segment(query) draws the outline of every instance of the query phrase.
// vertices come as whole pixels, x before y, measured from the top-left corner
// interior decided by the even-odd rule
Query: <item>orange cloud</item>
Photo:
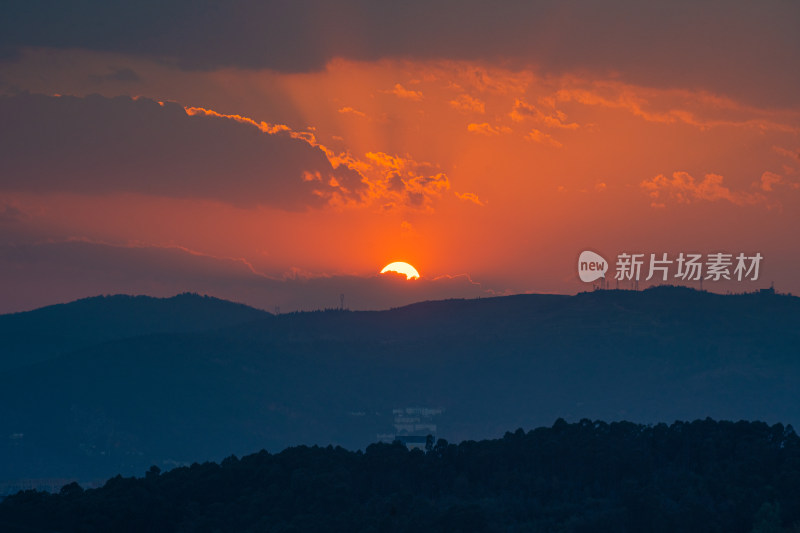
[[[382,152],[369,152],[365,154],[366,160],[362,160],[345,153],[336,154],[318,142],[312,131],[297,132],[285,125],[260,122],[238,115],[225,115],[208,109],[191,107],[186,109],[187,115],[201,114],[229,119],[253,125],[267,133],[284,132],[295,138],[301,139],[323,151],[334,169],[345,168],[359,175],[368,192],[364,195],[354,196],[348,188],[344,187],[333,177],[326,182],[333,192],[317,193],[326,200],[328,204],[338,207],[357,206],[369,201],[380,202],[385,211],[401,207],[432,211],[434,201],[450,188],[450,182],[448,176],[429,163],[421,163],[409,157],[403,157]],[[323,177],[318,173],[303,173],[303,182],[324,182]],[[366,115],[352,108],[347,107],[339,109],[339,113],[351,113]]]
[[[773,114],[767,110],[758,109],[740,104],[730,99],[700,91],[660,89],[650,89],[613,81],[592,82],[590,88],[576,87],[561,88],[556,91],[553,100],[560,102],[574,102],[589,106],[596,106],[624,110],[649,122],[665,124],[683,123],[704,130],[717,127],[742,128],[789,133],[800,133],[800,128],[794,125],[774,120]],[[726,111],[727,115],[720,118],[712,116],[712,112]],[[703,113],[710,115],[705,117],[690,108],[699,106]],[[785,112],[780,118],[786,118]]]
[[[443,192],[450,189],[450,181],[446,174],[437,170],[435,166],[428,163],[418,162],[408,157],[402,157],[381,152],[367,152],[366,157],[372,164],[366,173],[371,177],[368,181],[372,197],[382,202],[384,210],[392,210],[399,207],[417,208],[432,211],[432,202],[441,196]]]
[[[397,156],[392,156],[382,152],[368,152],[366,155],[367,159],[382,167],[390,168],[396,170],[401,170],[405,167],[408,160]]]
[[[400,84],[398,82],[390,92],[400,98],[407,99],[415,101],[420,101],[423,97],[423,93],[419,91],[410,90],[405,88]]]
[[[516,98],[513,109],[509,115],[512,120],[516,122],[521,122],[527,118],[533,117],[537,117],[538,110],[532,105],[520,98]]]
[[[800,149],[796,150],[791,150],[778,146],[773,146],[772,149],[774,152],[794,160],[800,161]]]
[[[234,120],[238,122],[252,125],[258,128],[265,133],[274,134],[281,132],[288,132],[292,137],[307,140],[310,134],[313,139],[313,135],[309,132],[295,132],[287,126],[282,124],[273,124],[262,121],[258,122],[250,118],[235,114],[222,114],[210,109],[206,109],[201,107],[184,107],[185,112],[190,116],[201,115]],[[158,103],[163,107],[163,102]]]
[[[648,193],[652,200],[652,207],[665,207],[665,200],[672,200],[678,203],[688,204],[697,201],[710,201],[725,200],[736,205],[751,205],[763,202],[767,199],[762,194],[742,191],[735,192],[723,184],[723,176],[711,173],[705,175],[704,179],[698,182],[689,172],[673,172],[671,179],[660,174],[649,180],[644,180],[640,185]]]
[[[339,109],[338,110],[339,113],[344,114],[352,114],[361,117],[366,117],[365,113],[348,106],[349,107],[343,107]]]
[[[523,93],[530,84],[533,78],[531,72],[513,72],[500,69],[489,69],[475,65],[462,63],[456,66],[454,76],[465,85],[480,91],[502,95]],[[452,76],[453,72],[447,75]]]
[[[563,144],[553,138],[551,135],[544,133],[537,129],[532,129],[524,138],[527,140],[550,146],[557,148],[562,148]]]
[[[571,123],[565,123],[566,115],[560,111],[556,111],[556,116],[543,116],[542,121],[547,125],[551,127],[559,128],[564,129],[577,129],[580,127],[579,124],[573,122]]]
[[[453,107],[461,111],[468,112],[474,112],[482,114],[485,113],[485,104],[484,102],[465,93],[460,95],[455,99],[450,101],[449,104]]]
[[[471,202],[477,205],[482,206],[486,205],[479,198],[477,194],[468,192],[464,193],[456,193],[455,194],[458,199],[465,201]]]
[[[794,189],[800,189],[800,183],[793,182],[778,174],[772,172],[766,171],[761,176],[759,181],[753,184],[762,190],[771,193],[776,185],[784,185]]]
[[[513,109],[509,114],[510,118],[516,122],[521,122],[528,118],[535,120],[552,128],[571,129],[577,129],[581,126],[576,123],[566,123],[567,118],[566,114],[559,110],[555,110],[555,115],[548,115],[529,103],[520,98],[516,98]]]
[[[468,124],[467,129],[469,132],[474,133],[485,135],[499,135],[502,133],[510,133],[511,129],[505,126],[492,127],[489,123],[484,122],[479,124],[477,123],[472,123]]]
[[[770,172],[764,172],[760,179],[760,188],[765,191],[770,192],[773,190],[773,186],[782,182],[782,177],[774,173]]]

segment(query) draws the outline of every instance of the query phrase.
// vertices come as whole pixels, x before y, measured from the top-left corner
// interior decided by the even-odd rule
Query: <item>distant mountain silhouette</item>
[[[425,302],[382,312],[327,311],[272,315],[218,300],[185,297],[185,316],[159,331],[149,299],[120,298],[120,315],[130,317],[129,329],[119,328],[115,339],[91,334],[110,326],[104,299],[82,301],[85,308],[84,334],[72,336],[62,323],[75,317],[40,314],[39,330],[32,321],[27,331],[59,331],[64,345],[29,342],[38,349],[40,362],[0,372],[0,470],[8,479],[43,477],[101,478],[118,473],[140,473],[153,463],[162,468],[266,448],[275,451],[294,444],[339,444],[351,448],[363,447],[392,429],[392,408],[412,406],[442,408],[437,435],[452,440],[497,437],[509,428],[548,425],[558,417],[655,422],[702,418],[745,419],[796,424],[800,421],[800,298],[771,294],[719,295],[671,286],[642,291],[600,291],[573,296],[523,295],[486,299]]]
[[[49,359],[64,353],[108,341],[155,333],[204,331],[264,318],[268,313],[239,304],[196,294],[186,293],[170,298],[158,298],[122,295],[92,297],[65,304],[54,305],[27,312],[0,315],[0,338],[3,346],[0,352],[0,371]]]

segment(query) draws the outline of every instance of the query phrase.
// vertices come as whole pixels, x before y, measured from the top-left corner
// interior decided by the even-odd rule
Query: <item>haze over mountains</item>
[[[334,444],[361,449],[392,428],[392,408],[423,407],[442,409],[437,436],[453,441],[497,437],[509,430],[552,424],[560,416],[572,422],[584,418],[654,423],[707,417],[799,424],[800,412],[796,396],[800,381],[800,298],[771,294],[717,295],[673,286],[642,291],[600,291],[573,296],[523,295],[486,299],[425,302],[382,312],[324,311],[275,315],[229,302],[191,294],[167,299],[122,296],[94,298],[0,318],[3,347],[0,357],[0,479],[63,477],[90,480],[118,474],[140,474],[153,464],[163,468],[265,449],[276,451],[293,444]]]

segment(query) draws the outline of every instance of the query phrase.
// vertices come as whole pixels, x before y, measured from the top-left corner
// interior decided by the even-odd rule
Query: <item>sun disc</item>
[[[406,275],[407,280],[420,278],[420,276],[417,270],[411,265],[407,263],[403,262],[394,262],[387,265],[382,269],[380,273],[383,274],[387,272],[394,272]]]

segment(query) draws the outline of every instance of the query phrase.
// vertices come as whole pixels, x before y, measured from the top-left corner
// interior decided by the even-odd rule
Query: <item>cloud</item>
[[[537,129],[533,129],[523,137],[527,140],[538,143],[557,148],[563,147],[563,144],[554,139],[551,135],[544,133]]]
[[[110,72],[100,75],[92,75],[91,78],[94,81],[99,83],[107,81],[125,82],[132,83],[141,81],[141,78],[137,72],[130,68],[124,67],[122,68],[109,68]]]
[[[528,71],[512,71],[497,69],[491,69],[473,64],[462,64],[457,69],[457,75],[459,80],[469,87],[482,93],[488,93],[500,95],[519,94],[523,93],[533,80],[533,75]]]
[[[689,204],[698,201],[712,201],[724,200],[736,205],[750,205],[763,203],[767,200],[764,195],[758,192],[733,191],[723,184],[724,179],[721,175],[709,173],[699,182],[688,172],[674,172],[670,178],[660,174],[649,180],[644,180],[640,185],[651,197],[653,207],[665,207],[667,199],[678,203]],[[771,183],[767,182],[767,187],[771,187]],[[762,189],[764,183],[762,175]]]
[[[698,87],[772,105],[798,103],[800,48],[796,28],[800,15],[800,3],[769,1],[765,4],[742,0],[701,2],[676,0],[667,11],[656,3],[633,3],[628,0],[569,3],[550,0],[511,3],[498,10],[488,3],[471,0],[380,2],[359,0],[294,2],[245,0],[232,6],[182,1],[109,3],[99,0],[88,0],[77,5],[36,0],[6,1],[0,25],[0,52],[13,58],[21,47],[79,48],[148,57],[186,69],[209,70],[230,67],[298,72],[320,71],[333,57],[369,62],[386,58],[504,61],[513,65],[536,65],[541,72],[557,73],[581,71],[613,72],[630,82],[648,86]]]
[[[782,182],[783,178],[775,173],[769,172],[764,172],[760,179],[760,188],[765,191],[769,192],[773,191],[773,186]]]
[[[14,312],[95,295],[123,293],[168,296],[187,291],[205,294],[240,302],[271,311],[277,306],[284,312],[339,307],[339,294],[345,294],[345,303],[351,309],[384,309],[426,300],[452,298],[472,298],[491,294],[467,275],[434,277],[426,277],[411,283],[393,276],[314,275],[293,273],[285,277],[271,277],[255,271],[247,261],[238,258],[214,257],[183,248],[139,245],[117,245],[80,240],[20,245],[0,245],[0,277],[5,281],[0,287],[0,313]]]
[[[478,134],[493,136],[494,135],[499,135],[502,133],[510,133],[511,129],[505,126],[493,126],[488,123],[484,122],[485,123],[470,123],[467,127],[467,131]]]
[[[482,206],[486,205],[480,199],[477,194],[468,192],[464,193],[456,193],[455,194],[458,199],[465,201],[471,202],[477,205]]]
[[[595,81],[587,86],[574,86],[579,80],[573,79],[573,86],[564,87],[557,90],[551,101],[563,103],[573,102],[588,106],[593,106],[624,110],[648,122],[660,124],[685,124],[704,130],[715,128],[738,128],[756,130],[760,132],[771,131],[796,134],[800,133],[800,129],[791,122],[792,114],[797,120],[797,113],[788,112],[776,113],[771,110],[744,105],[727,98],[702,91],[692,91],[680,89],[660,89],[639,87],[617,81]],[[563,124],[564,116],[557,112],[556,116],[542,117],[543,121],[549,125],[577,130],[578,124]],[[728,116],[718,116],[721,110],[726,111]],[[699,103],[702,107],[699,114],[695,109]]]
[[[753,184],[757,187],[766,192],[771,192],[775,190],[775,186],[786,186],[792,189],[800,189],[800,183],[790,181],[783,176],[772,172],[766,171],[761,176],[759,181]]]
[[[14,224],[19,222],[29,220],[29,215],[18,207],[8,203],[0,203],[0,226]]]
[[[458,97],[448,103],[457,110],[464,112],[473,112],[481,114],[485,113],[485,104],[484,102],[465,93],[458,96]]]
[[[555,110],[555,115],[550,115],[546,114],[539,109],[520,98],[516,98],[513,109],[509,115],[512,120],[516,122],[521,122],[529,118],[552,128],[557,128],[573,130],[577,129],[581,126],[575,122],[570,123],[566,122],[567,119],[566,114],[559,110]]]
[[[398,83],[394,87],[393,89],[388,92],[400,98],[405,99],[416,101],[420,101],[423,97],[423,93],[420,91],[416,91],[407,89]]]
[[[512,111],[509,115],[512,120],[516,122],[521,122],[527,118],[537,118],[541,113],[532,105],[520,98],[516,98]]]
[[[243,207],[268,206],[288,210],[300,210],[343,201],[360,201],[368,188],[360,174],[344,165],[334,167],[321,147],[314,145],[313,133],[293,132],[285,126],[259,123],[245,117],[224,115],[199,108],[184,108],[179,105],[125,97],[107,98],[95,95],[82,98],[23,94],[11,97],[0,97],[0,190],[32,192],[66,192],[84,194],[128,192],[167,197],[208,199]],[[307,175],[319,176],[314,180],[304,180]]]
[[[578,124],[573,122],[569,123],[566,122],[566,116],[562,111],[557,111],[555,116],[545,116],[541,119],[545,124],[551,127],[572,130],[577,129],[581,126]]]
[[[773,146],[772,149],[774,152],[786,157],[796,161],[800,161],[800,149],[796,150],[791,150],[778,146]]]
[[[448,177],[435,166],[424,162],[419,162],[409,157],[403,157],[382,152],[369,152],[365,155],[370,165],[364,171],[369,177],[370,193],[373,198],[381,202],[385,210],[390,210],[401,207],[420,209],[431,211],[433,203],[436,199],[440,198],[444,192],[450,189],[450,182]]]
[[[348,106],[349,107],[343,107],[339,109],[338,108],[338,113],[345,114],[352,114],[363,118],[367,116],[364,112],[359,111],[353,108]]]

